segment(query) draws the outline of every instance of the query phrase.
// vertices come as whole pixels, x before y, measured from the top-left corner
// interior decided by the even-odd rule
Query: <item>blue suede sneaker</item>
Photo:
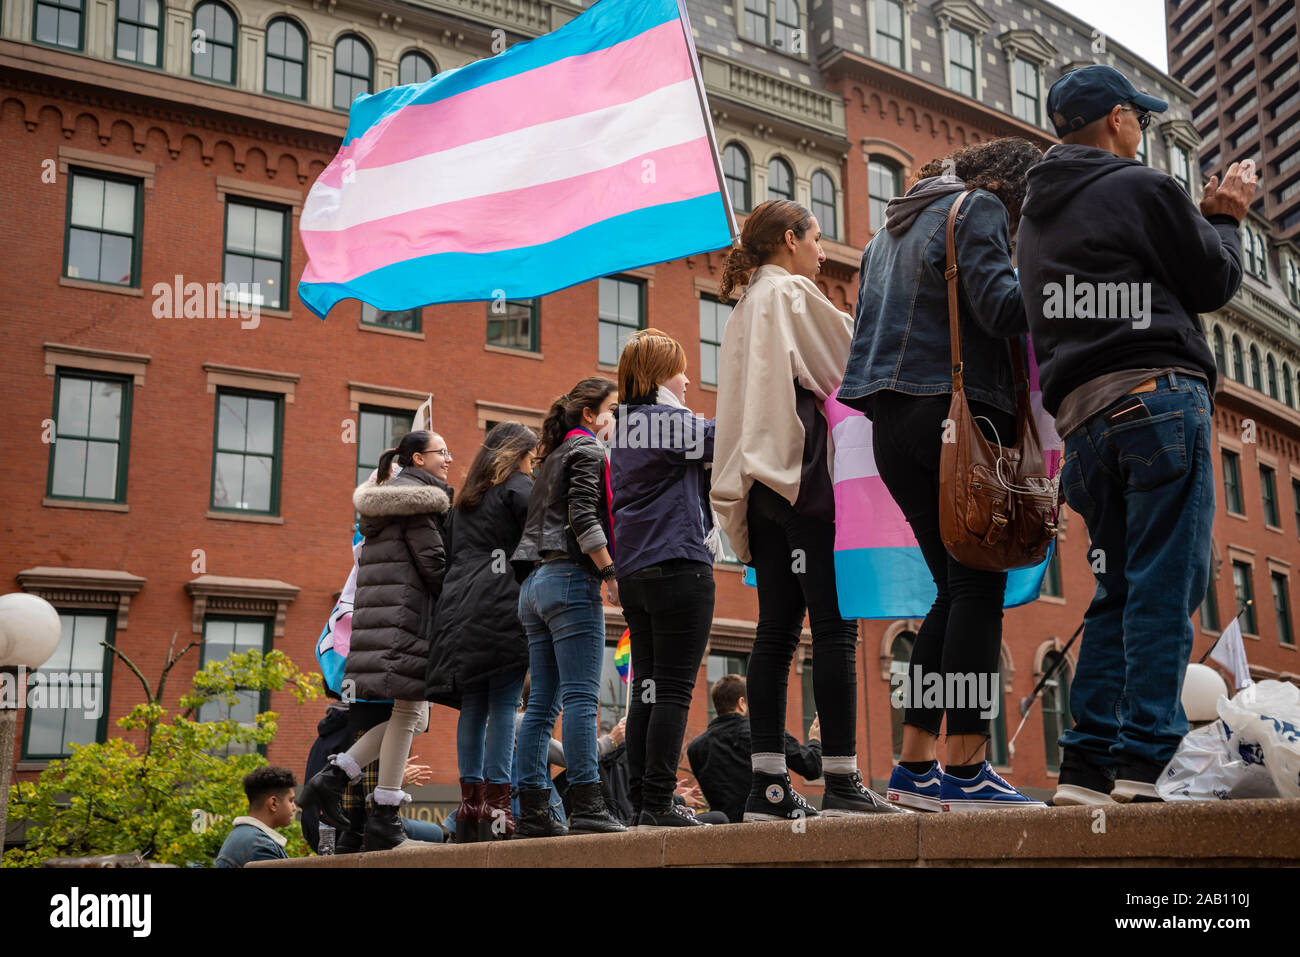
[[[940,792],[940,803],[943,811],[971,811],[996,809],[1047,808],[1046,803],[1027,798],[997,774],[986,760],[979,773],[972,779],[956,778],[944,772]]]
[[[940,797],[943,774],[937,760],[927,773],[920,775],[916,775],[900,765],[894,767],[889,780],[886,795],[888,800],[899,805],[923,811],[937,812],[941,810]]]

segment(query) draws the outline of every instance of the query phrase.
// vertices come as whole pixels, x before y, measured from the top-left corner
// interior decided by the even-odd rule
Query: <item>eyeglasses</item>
[[[1148,111],[1142,110],[1135,107],[1122,107],[1121,111],[1134,112],[1137,116],[1137,120],[1141,131],[1145,131],[1148,127],[1152,119],[1152,114]]]
[[[423,450],[421,454],[428,455],[436,454],[441,455],[444,459],[451,460],[452,456],[449,450],[445,448],[441,449]]]

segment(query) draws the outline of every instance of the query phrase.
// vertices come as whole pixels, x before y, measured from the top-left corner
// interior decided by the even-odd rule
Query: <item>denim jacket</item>
[[[234,818],[232,829],[222,846],[215,861],[215,868],[241,868],[251,861],[284,859],[288,856],[283,848],[287,839],[255,818],[246,815]]]
[[[904,230],[879,230],[864,251],[859,277],[860,286],[851,351],[838,400],[872,417],[872,395],[882,389],[921,396],[951,393],[952,361],[947,303],[945,233],[947,216],[957,192],[935,198]],[[954,232],[959,281],[959,323],[963,354],[965,391],[968,397],[1014,414],[1016,404],[1007,338],[1028,331],[1020,288],[1010,258],[1008,213],[999,199],[988,191],[976,190],[962,203]]]

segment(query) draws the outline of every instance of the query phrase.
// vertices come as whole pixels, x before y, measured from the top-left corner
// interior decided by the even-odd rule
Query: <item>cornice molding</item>
[[[225,577],[204,574],[186,583],[184,587],[193,600],[192,619],[192,632],[202,635],[204,616],[209,613],[223,613],[243,616],[274,617],[274,637],[283,637],[287,607],[296,597],[301,588],[278,580]]]
[[[115,627],[119,630],[127,630],[130,599],[141,590],[147,579],[122,570],[110,570],[38,566],[20,571],[15,575],[19,586],[25,591],[39,596],[57,607],[78,608],[103,608],[117,612]]]

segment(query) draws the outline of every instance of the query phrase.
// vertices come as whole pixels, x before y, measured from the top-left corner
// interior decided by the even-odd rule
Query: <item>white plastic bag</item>
[[[1300,798],[1300,688],[1287,682],[1264,680],[1243,689],[1230,700],[1220,697],[1217,709],[1221,719],[1232,732],[1237,753],[1248,763],[1257,763],[1268,771],[1279,797]]]
[[[1219,719],[1186,735],[1155,785],[1157,793],[1166,801],[1235,799],[1278,796],[1278,791],[1267,769],[1260,763],[1244,760],[1237,749],[1238,738],[1229,731],[1223,720]],[[1220,696],[1220,707],[1227,700]]]

